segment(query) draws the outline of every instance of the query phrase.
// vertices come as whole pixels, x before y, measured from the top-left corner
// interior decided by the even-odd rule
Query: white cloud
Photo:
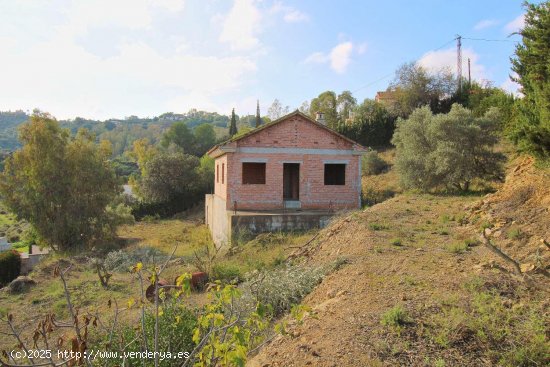
[[[309,16],[305,13],[293,7],[285,5],[280,1],[276,1],[273,5],[268,11],[273,14],[283,13],[283,20],[288,23],[298,23],[302,22],[309,21]]]
[[[168,10],[174,12],[179,12],[183,10],[184,9],[185,1],[183,0],[155,0],[154,3],[155,5],[166,8]]]
[[[102,8],[91,6],[86,2],[74,1],[60,13],[54,14],[57,19],[39,24],[50,24],[43,38],[28,32],[18,32],[6,36],[0,29],[0,38],[3,49],[3,56],[0,60],[0,69],[11,71],[0,75],[0,99],[7,108],[40,108],[50,112],[59,118],[84,117],[105,118],[135,114],[144,116],[168,110],[181,111],[191,106],[217,109],[212,100],[225,93],[238,91],[249,75],[253,75],[256,70],[256,63],[251,57],[234,55],[214,56],[190,53],[185,47],[183,34],[167,34],[166,38],[175,37],[175,42],[182,46],[163,53],[147,43],[145,39],[134,40],[123,36],[117,44],[114,54],[99,56],[90,52],[79,43],[81,35],[99,26],[116,26],[132,30],[136,29],[147,30],[152,27],[158,14],[154,9],[159,7],[170,12],[184,10],[182,1],[122,0],[115,3],[101,0]],[[35,17],[12,17],[19,14],[14,8],[9,19],[0,14],[0,21],[6,21],[10,25],[32,28]],[[37,7],[28,11],[37,16],[44,9]],[[32,42],[25,42],[30,34]]]
[[[309,63],[324,63],[328,61],[329,61],[329,56],[321,52],[317,52],[310,54],[304,61],[304,63],[308,64]]]
[[[348,42],[343,42],[337,45],[327,54],[320,52],[316,52],[309,55],[303,62],[307,64],[310,63],[329,63],[332,70],[338,73],[344,73],[351,61],[351,57],[354,47],[352,41],[346,41]]]
[[[357,46],[357,53],[361,55],[362,54],[366,53],[368,45],[366,44],[368,43],[362,43]]]
[[[512,33],[520,31],[524,26],[525,20],[525,16],[526,15],[522,14],[510,22],[505,25],[504,30],[510,33]]]
[[[456,76],[456,69],[457,61],[456,50],[454,48],[450,49],[435,51],[430,51],[422,56],[417,63],[429,70],[434,71],[438,71],[445,68],[451,70]],[[487,79],[486,71],[484,65],[479,63],[479,57],[472,48],[462,48],[462,76],[468,78],[468,58],[470,58],[471,64],[471,76],[473,80],[480,80]]]
[[[331,68],[338,73],[344,73],[346,70],[351,60],[351,55],[353,48],[352,42],[345,42],[336,46],[331,50],[330,55],[330,60]]]
[[[492,19],[485,19],[480,21],[474,26],[474,30],[479,31],[477,30],[481,30],[495,26],[499,24],[499,21]]]
[[[231,9],[224,19],[222,31],[219,38],[221,42],[229,43],[232,50],[250,50],[260,45],[260,41],[257,37],[258,32],[260,31],[261,13],[257,7],[255,0],[235,0]]]
[[[309,20],[309,19],[308,15],[298,10],[293,10],[284,15],[283,19],[287,22],[292,23],[296,23],[305,21]]]

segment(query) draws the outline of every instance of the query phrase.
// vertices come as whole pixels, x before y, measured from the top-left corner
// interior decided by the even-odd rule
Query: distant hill
[[[60,120],[60,125],[70,130],[73,134],[83,127],[97,135],[98,139],[105,139],[111,141],[115,157],[120,155],[131,147],[136,139],[147,138],[153,143],[157,143],[166,129],[176,122],[185,122],[191,129],[203,123],[212,124],[219,138],[226,136],[230,117],[213,112],[200,111],[192,109],[186,113],[181,114],[168,112],[152,118],[141,118],[133,115],[122,119],[95,120],[78,117],[70,120]],[[30,115],[20,109],[18,111],[0,111],[0,151],[12,151],[20,147],[17,137],[17,127],[27,121]],[[238,126],[243,127],[248,125],[253,126],[255,122],[254,116],[243,116],[240,120]]]
[[[0,151],[4,150],[9,151],[16,149],[19,145],[17,138],[17,127],[28,119],[29,116],[22,110],[15,111],[6,111],[4,112],[0,111]]]

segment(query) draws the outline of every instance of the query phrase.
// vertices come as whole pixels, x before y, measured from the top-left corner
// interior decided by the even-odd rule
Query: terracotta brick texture
[[[217,174],[215,178],[215,195],[226,200],[227,210],[271,210],[283,208],[283,163],[299,163],[299,199],[302,209],[331,209],[356,208],[360,206],[361,177],[360,172],[360,158],[365,148],[346,139],[320,126],[299,114],[295,113],[280,122],[226,145],[235,148],[235,152],[229,152],[217,158],[215,162]],[[242,165],[247,162],[266,163],[266,184],[242,184]],[[345,164],[345,185],[325,185],[324,180],[325,164]],[[222,182],[222,164],[224,172],[224,182]]]

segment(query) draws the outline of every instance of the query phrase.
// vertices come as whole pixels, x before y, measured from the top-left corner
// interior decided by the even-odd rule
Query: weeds
[[[520,228],[519,228],[513,227],[515,228],[511,228],[507,233],[507,237],[512,240],[518,240],[524,237],[524,234]]]
[[[453,243],[449,245],[446,247],[447,251],[448,251],[455,254],[460,254],[464,253],[469,250],[469,246],[465,243],[461,242],[463,243],[458,242],[460,243]]]
[[[483,350],[487,358],[491,360],[494,365],[505,366],[539,366],[548,365],[550,358],[550,346],[547,335],[547,327],[543,305],[531,304],[512,305],[513,301],[498,294],[498,290],[494,284],[488,283],[479,277],[474,277],[464,285],[469,295],[465,298],[457,298],[455,302],[441,305],[441,311],[431,316],[428,334],[433,341],[442,348],[463,348],[469,345],[474,345]]]
[[[397,305],[385,312],[382,316],[381,320],[381,324],[385,326],[393,329],[399,333],[404,326],[411,323],[411,319],[405,309],[401,305]]]
[[[369,227],[370,230],[377,231],[385,230],[389,229],[389,226],[385,224],[373,223],[369,223],[368,227]]]
[[[402,240],[398,238],[395,238],[390,241],[390,244],[394,246],[399,247],[403,246]]]
[[[168,257],[168,255],[153,247],[143,246],[144,247],[139,247],[132,250],[121,250],[109,252],[105,258],[104,263],[105,269],[109,271],[124,272],[129,270],[135,263],[139,262],[146,264],[160,263],[165,261]]]

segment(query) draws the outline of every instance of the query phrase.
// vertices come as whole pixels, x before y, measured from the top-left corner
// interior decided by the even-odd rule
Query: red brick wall
[[[228,171],[229,171],[227,155],[223,155],[215,160],[215,176],[214,180],[215,182],[214,189],[214,193],[218,196],[226,200],[227,196],[227,187]],[[222,178],[222,170],[224,174]],[[223,182],[221,181],[223,177]]]
[[[227,210],[233,210],[236,202],[237,209],[262,210],[279,209],[283,208],[283,162],[300,163],[300,201],[303,209],[354,208],[359,207],[360,179],[359,168],[360,156],[351,154],[352,143],[333,134],[299,116],[294,116],[287,120],[237,142],[238,148],[289,148],[284,152],[243,152],[229,153],[215,160],[216,165],[220,165],[220,183],[216,183],[216,194],[227,200]],[[242,185],[242,166],[242,162],[266,162],[266,185]],[[346,162],[346,184],[342,186],[334,185],[324,185],[324,163],[343,163]],[[225,163],[227,185],[221,185],[221,163]],[[345,154],[334,154],[334,150],[349,151]],[[314,149],[314,151],[299,151],[304,149]]]
[[[274,126],[261,131],[255,134],[238,141],[237,144],[240,147],[296,147],[314,149],[352,149],[352,144],[348,141],[340,138],[328,131],[319,127],[300,116],[296,115],[289,118],[288,120],[281,122]]]
[[[300,163],[300,201],[303,209],[350,208],[355,208],[359,206],[360,179],[359,174],[359,156],[349,155],[275,154],[256,154],[234,153],[230,155],[230,171],[227,201],[228,209],[234,209],[235,200],[238,209],[266,210],[273,209],[281,209],[283,205],[283,162]],[[248,161],[255,159],[267,159],[266,166],[266,185],[242,185],[242,159]],[[346,184],[342,186],[336,185],[324,185],[324,166],[326,160],[330,163],[347,161],[346,170]]]

